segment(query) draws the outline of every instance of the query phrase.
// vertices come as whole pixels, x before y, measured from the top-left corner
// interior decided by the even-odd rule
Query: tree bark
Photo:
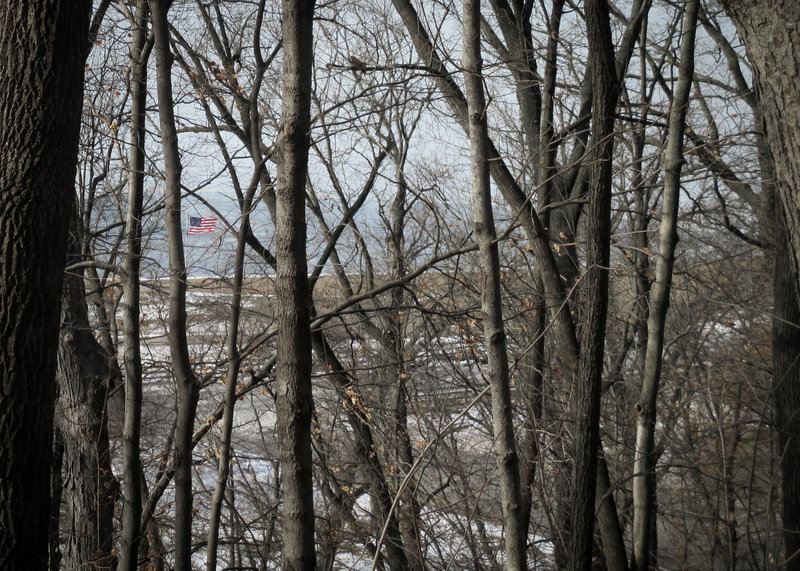
[[[181,166],[175,120],[171,70],[173,59],[169,44],[169,31],[167,14],[171,0],[149,0],[154,37],[154,47],[157,64],[157,84],[160,125],[165,168],[166,229],[169,257],[170,279],[168,327],[168,337],[173,374],[177,386],[178,398],[178,408],[175,432],[175,566],[177,570],[191,570],[191,525],[194,505],[192,491],[192,445],[193,427],[199,395],[199,385],[191,367],[188,347],[186,301],[187,275],[184,256],[181,205]]]
[[[679,204],[681,168],[684,162],[683,143],[686,116],[694,71],[694,44],[699,4],[698,0],[692,0],[686,3],[683,21],[683,33],[678,81],[673,97],[669,121],[669,133],[665,158],[663,207],[659,232],[659,252],[655,272],[655,279],[650,291],[650,307],[647,329],[647,344],[640,398],[635,406],[637,431],[634,456],[633,493],[633,547],[631,568],[638,571],[647,571],[651,563],[650,540],[656,505],[655,480],[655,434],[656,404],[660,378],[666,317],[671,290],[675,248],[678,240],[677,221]]]
[[[74,181],[83,86],[84,57],[91,3],[87,0],[42,0],[23,2],[6,2],[0,5],[0,147],[0,344],[0,439],[0,567],[4,569],[46,569],[48,565],[48,529],[55,376],[63,269],[65,261],[67,235],[74,194]]]
[[[609,7],[606,0],[587,0],[585,5],[589,46],[589,64],[592,77],[593,91],[589,186],[586,219],[586,247],[587,267],[583,280],[586,301],[583,308],[579,358],[575,383],[574,411],[576,415],[574,454],[574,484],[570,519],[572,526],[569,567],[573,571],[591,568],[595,511],[595,502],[598,454],[600,443],[599,423],[600,415],[600,395],[608,302],[612,157],[614,144],[614,114],[618,100],[619,88],[616,75],[614,50],[611,38]]]
[[[313,24],[314,0],[282,0],[282,27],[284,46],[282,108],[277,147],[276,226],[276,255],[277,265],[276,292],[278,337],[277,342],[277,426],[282,470],[281,489],[284,502],[282,520],[283,536],[282,567],[287,571],[315,568],[314,521],[311,440],[312,397],[311,382],[310,304],[306,254],[305,191],[308,163],[311,93],[311,70],[313,59]]]
[[[513,570],[527,570],[527,528],[523,526],[519,463],[514,432],[506,338],[503,320],[499,254],[493,214],[487,145],[488,133],[487,107],[483,86],[480,40],[480,0],[465,0],[463,8],[464,31],[462,65],[465,79],[469,124],[474,228],[481,256],[483,273],[482,316],[491,390],[492,423],[496,461],[500,476],[501,504],[504,523],[504,537],[507,568]]]
[[[800,298],[800,203],[800,76],[800,29],[795,25],[800,19],[800,4],[792,0],[723,0],[722,4],[732,18],[746,47],[754,71],[756,91],[765,126],[769,147],[775,167],[775,189],[782,210],[781,231],[787,247],[778,249],[775,278],[775,294],[783,296],[787,303],[776,303],[776,318],[773,323],[773,344],[793,347],[797,343],[795,302]],[[775,352],[774,393],[776,404],[776,428],[781,448],[781,464],[783,475],[783,523],[786,545],[787,569],[800,569],[800,445],[800,376],[796,372],[797,364],[786,360],[787,355],[780,348]],[[793,282],[794,296],[789,296],[788,283]]]
[[[800,184],[800,73],[800,31],[793,25],[800,20],[800,4],[792,0],[723,0],[722,4],[732,18],[743,40],[756,75],[755,85],[766,126],[769,144],[776,167],[776,192],[783,206],[783,214],[788,232],[788,245],[796,282],[800,283],[800,193],[796,192]]]
[[[66,568],[104,569],[113,567],[112,546],[113,514],[117,483],[111,471],[107,422],[105,413],[109,373],[106,353],[95,338],[89,325],[83,278],[80,274],[70,273],[65,276],[62,318],[57,368],[58,394],[56,405],[55,423],[63,448],[62,496],[64,501],[64,521],[66,525],[62,555]]]
[[[61,547],[61,536],[60,532],[61,514],[60,508],[63,485],[61,475],[64,453],[64,446],[59,433],[56,429],[54,436],[51,481],[51,511],[49,529],[50,527],[49,568],[50,571],[59,571],[61,567],[62,554]]]
[[[390,291],[390,310],[385,319],[381,341],[383,362],[381,366],[389,391],[389,407],[391,411],[389,448],[392,460],[397,468],[395,479],[397,486],[414,464],[413,450],[408,428],[408,389],[404,337],[406,294],[404,287],[396,287]],[[387,254],[390,261],[391,279],[399,279],[407,272],[404,253],[407,185],[403,171],[406,155],[405,150],[395,149],[395,160],[397,164],[397,190],[390,209],[391,229],[387,242]],[[404,486],[397,503],[397,515],[409,570],[416,571],[424,569],[423,549],[420,538],[420,508],[416,496],[416,485],[412,484]]]
[[[800,551],[800,455],[797,450],[800,445],[800,419],[798,415],[800,395],[800,365],[797,361],[800,344],[800,302],[795,285],[796,276],[792,269],[788,245],[789,239],[777,205],[775,232],[777,240],[776,247],[773,290],[775,302],[775,312],[772,329],[773,359],[773,389],[776,411],[775,421],[782,471],[783,507],[783,523],[787,558]],[[796,557],[787,564],[787,569],[800,569],[800,563]]]
[[[596,485],[596,500],[597,524],[600,534],[605,562],[605,568],[609,571],[627,571],[628,567],[622,529],[613,495],[607,461],[601,449],[598,462]]]
[[[120,568],[124,571],[134,571],[137,567],[139,545],[141,536],[142,488],[139,478],[142,471],[140,456],[140,437],[142,406],[142,371],[140,341],[140,273],[142,242],[142,217],[144,186],[145,150],[145,112],[147,88],[147,62],[150,51],[146,44],[148,9],[147,0],[137,0],[133,36],[130,49],[131,83],[130,138],[128,185],[128,207],[125,230],[125,248],[122,313],[123,317],[125,388],[125,408],[123,424],[123,482],[124,486],[122,519]]]

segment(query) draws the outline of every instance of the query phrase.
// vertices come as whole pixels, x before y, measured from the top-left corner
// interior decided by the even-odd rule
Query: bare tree
[[[634,466],[633,494],[634,508],[632,568],[641,571],[650,568],[649,539],[651,535],[651,518],[655,518],[656,493],[654,489],[655,451],[655,409],[661,370],[665,322],[671,288],[677,230],[681,167],[683,163],[683,143],[686,115],[694,70],[694,44],[699,2],[691,1],[685,7],[681,55],[678,83],[671,104],[668,144],[665,157],[664,198],[659,235],[659,255],[656,265],[654,283],[650,291],[650,305],[648,322],[647,345],[640,399],[636,406],[637,418],[637,433]]]
[[[610,219],[612,160],[614,144],[614,111],[617,105],[619,91],[610,26],[609,6],[605,0],[586,2],[586,20],[589,50],[589,65],[593,90],[590,165],[587,216],[587,268],[583,278],[586,295],[581,332],[581,349],[575,381],[575,402],[573,409],[576,416],[574,484],[571,519],[573,537],[570,550],[570,570],[588,569],[591,565],[598,455],[600,448],[599,420],[600,416],[600,394],[608,301],[608,268],[610,252]]]
[[[472,0],[466,21],[452,3],[348,0],[324,4],[235,1],[175,3],[166,26],[164,3],[141,1],[137,26],[131,2],[111,5],[111,21],[92,40],[110,57],[89,59],[82,168],[80,260],[71,269],[85,273],[89,320],[114,376],[125,345],[128,423],[110,417],[115,461],[125,466],[122,526],[115,540],[127,570],[146,558],[153,567],[184,566],[207,546],[207,566],[339,567],[368,557],[376,568],[409,569],[443,566],[491,570],[528,564],[623,569],[642,552],[664,567],[767,566],[781,555],[773,484],[781,448],[770,439],[769,375],[775,373],[775,389],[794,386],[794,294],[792,263],[779,260],[775,292],[775,342],[769,352],[767,268],[778,236],[771,212],[771,168],[759,113],[731,26],[707,2],[695,50],[698,64],[685,134],[693,143],[676,164],[673,144],[680,129],[666,123],[681,115],[687,54],[678,56],[685,5],[637,0],[623,4]],[[210,209],[220,219],[218,235],[189,243],[182,277],[186,306],[170,305],[160,191],[167,179],[173,286],[182,269],[174,247],[178,208]],[[169,28],[170,54],[178,66],[156,65],[163,83],[158,108],[146,109],[146,7],[158,8],[152,24]],[[477,126],[484,144],[476,220],[470,218],[469,134]],[[452,72],[462,47],[484,62],[481,71]],[[52,544],[70,550],[69,491],[64,487],[62,533]],[[659,414],[636,433],[635,404]],[[679,244],[658,242],[656,225],[680,231]],[[672,295],[664,293],[662,271],[672,247]],[[147,124],[157,125],[161,138],[144,144]],[[180,369],[192,375],[196,398],[181,383]],[[676,165],[682,164],[682,200],[676,203]],[[69,442],[58,440],[58,458],[69,464]],[[167,506],[174,481],[181,508]],[[499,194],[489,203],[488,169]],[[63,483],[53,480],[54,498],[71,479],[66,471]],[[660,322],[660,333],[648,335],[647,319]],[[183,405],[199,397],[198,415]],[[316,54],[310,53],[311,10]],[[609,49],[608,28],[619,45]]]
[[[168,333],[173,375],[178,389],[178,410],[175,432],[175,569],[191,569],[191,525],[194,505],[192,490],[192,440],[194,423],[199,395],[199,384],[191,367],[187,335],[186,293],[187,277],[183,245],[181,205],[181,164],[175,120],[171,70],[173,59],[169,43],[169,30],[167,16],[171,1],[151,0],[150,9],[153,24],[154,46],[157,63],[157,80],[160,124],[165,166],[166,225],[170,272],[169,315]]]
[[[506,562],[509,569],[527,570],[527,530],[522,524],[522,506],[519,465],[514,429],[506,339],[502,312],[499,251],[493,213],[488,158],[488,107],[484,95],[480,38],[480,0],[465,0],[463,10],[464,14],[463,65],[465,79],[471,147],[471,165],[473,196],[473,212],[475,231],[481,254],[483,271],[482,316],[492,396],[492,423],[497,464],[501,477],[501,501],[504,524]]]
[[[135,5],[133,35],[130,48],[131,86],[130,171],[128,175],[128,210],[126,220],[125,237],[123,325],[124,338],[125,406],[123,425],[123,470],[124,492],[121,538],[121,567],[127,571],[133,571],[137,566],[141,532],[140,525],[142,506],[142,494],[140,446],[142,399],[142,378],[140,312],[140,280],[142,245],[142,229],[145,157],[145,119],[147,68],[151,44],[147,44],[147,20],[149,11],[146,0],[139,0]]]
[[[276,191],[276,235],[278,336],[277,343],[277,428],[281,454],[283,505],[283,535],[282,566],[286,570],[315,569],[314,519],[311,438],[312,399],[311,382],[310,304],[307,268],[305,205],[305,188],[308,164],[313,46],[312,28],[315,0],[284,0],[282,5],[283,51],[283,97],[277,154],[278,168]]]

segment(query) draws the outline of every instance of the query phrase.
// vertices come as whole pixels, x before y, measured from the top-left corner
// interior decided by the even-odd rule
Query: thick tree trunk
[[[734,21],[746,47],[756,77],[755,86],[775,170],[775,189],[781,205],[786,248],[778,247],[774,294],[784,296],[780,303],[776,300],[776,318],[773,324],[773,343],[779,349],[775,351],[774,392],[776,403],[776,429],[781,447],[781,463],[783,474],[783,517],[789,569],[800,569],[800,419],[796,413],[800,408],[800,376],[794,359],[787,363],[786,354],[778,344],[794,347],[797,342],[796,323],[798,293],[800,289],[800,169],[800,32],[796,24],[800,19],[800,4],[794,0],[723,0],[722,4]],[[789,281],[793,282],[794,296],[789,293]]]
[[[60,532],[61,514],[60,506],[63,488],[61,474],[63,464],[64,446],[60,435],[56,429],[54,437],[51,482],[51,512],[49,526],[50,530],[49,561],[49,571],[59,571],[61,567],[62,554],[61,549],[61,536]]]
[[[794,24],[800,20],[800,4],[794,0],[723,0],[723,4],[734,21],[747,49],[749,58],[756,74],[755,85],[766,126],[770,148],[776,168],[776,191],[782,204],[788,232],[788,242],[792,266],[797,277],[795,281],[800,285],[800,193],[796,192],[800,185],[800,72],[800,30]]]
[[[0,137],[0,333],[0,384],[0,569],[46,569],[48,565],[49,500],[56,362],[62,281],[71,208],[74,198],[74,183],[83,83],[84,56],[91,3],[87,0],[44,0],[0,3]]]
[[[191,525],[194,505],[192,493],[192,441],[194,422],[199,395],[199,385],[191,368],[187,338],[186,281],[187,277],[184,254],[181,218],[181,166],[175,120],[171,70],[173,59],[169,44],[169,32],[167,16],[170,0],[149,0],[154,37],[154,47],[157,63],[157,79],[159,114],[165,169],[166,230],[169,255],[170,279],[168,334],[173,373],[178,393],[178,406],[175,437],[175,566],[177,570],[191,569]]]
[[[634,511],[632,569],[639,571],[648,571],[651,562],[650,541],[656,503],[655,484],[655,434],[656,404],[660,378],[666,319],[671,289],[675,247],[678,241],[677,222],[679,204],[681,167],[683,163],[683,141],[686,115],[694,72],[694,43],[699,1],[691,0],[686,4],[683,22],[683,33],[678,81],[671,107],[664,173],[664,198],[659,235],[659,245],[654,282],[650,291],[650,308],[648,320],[647,344],[640,398],[635,407],[637,432],[634,457],[633,492]]]
[[[792,269],[786,231],[780,218],[779,206],[775,232],[777,239],[775,261],[774,286],[775,312],[772,329],[774,392],[776,415],[775,422],[782,468],[783,510],[783,523],[786,545],[786,557],[796,556],[787,564],[787,569],[800,569],[800,558],[796,555],[800,549],[800,449],[800,380],[800,366],[797,349],[800,345],[800,300],[797,293],[796,276]]]
[[[610,27],[609,8],[606,0],[586,0],[586,15],[589,44],[589,63],[593,87],[592,123],[588,201],[586,216],[587,267],[583,280],[586,302],[583,307],[583,323],[581,328],[580,353],[575,384],[574,410],[576,417],[574,455],[574,485],[570,520],[572,525],[569,568],[574,571],[591,568],[595,511],[595,501],[598,455],[600,444],[599,422],[600,416],[600,392],[602,376],[606,318],[608,306],[608,272],[610,252],[610,226],[611,186],[614,115],[618,99],[619,84],[616,80],[615,60]]]
[[[122,519],[120,568],[124,571],[134,571],[137,567],[139,545],[141,533],[140,526],[142,507],[142,487],[139,477],[142,470],[140,456],[140,437],[142,402],[142,370],[140,346],[140,270],[142,243],[142,217],[144,186],[146,80],[147,61],[150,51],[146,46],[148,7],[147,0],[138,0],[136,5],[135,24],[130,50],[131,81],[130,168],[128,175],[128,210],[126,219],[125,236],[123,319],[125,385],[125,410],[123,424],[123,480],[124,486]]]
[[[310,306],[306,254],[305,191],[308,162],[313,44],[312,36],[314,0],[282,0],[282,28],[284,41],[283,92],[279,139],[277,146],[276,256],[277,264],[276,294],[278,330],[277,349],[277,426],[282,470],[283,532],[282,567],[287,571],[315,568],[314,521],[311,438],[312,399],[311,378]]]
[[[601,450],[598,461],[596,484],[596,498],[597,524],[601,539],[603,553],[605,560],[605,566],[608,571],[626,571],[628,568],[622,528],[614,501],[607,461]]]
[[[482,63],[480,44],[480,0],[464,0],[463,66],[468,106],[474,226],[481,256],[483,273],[482,317],[491,389],[492,422],[496,460],[500,479],[501,506],[503,515],[506,564],[509,570],[527,570],[526,546],[527,542],[527,528],[523,525],[519,462],[516,446],[505,331],[503,321],[499,255],[492,206],[489,165],[487,106],[483,88]]]
[[[78,274],[70,273],[65,278],[62,319],[58,358],[58,396],[56,405],[55,424],[63,446],[62,496],[64,503],[64,515],[62,521],[65,525],[64,542],[62,553],[64,564],[68,569],[104,569],[113,567],[112,548],[113,511],[117,483],[111,472],[107,423],[105,412],[109,372],[106,354],[95,338],[89,324],[84,289],[83,278]]]

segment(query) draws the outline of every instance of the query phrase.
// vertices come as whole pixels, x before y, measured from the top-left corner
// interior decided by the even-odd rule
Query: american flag
[[[195,234],[214,233],[217,222],[217,218],[190,217],[189,222],[188,234],[191,235]]]

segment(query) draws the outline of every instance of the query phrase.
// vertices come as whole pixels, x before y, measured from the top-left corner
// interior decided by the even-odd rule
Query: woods
[[[798,11],[793,2],[691,1],[367,0],[157,0],[73,2],[31,0],[0,7],[0,253],[0,376],[0,567],[11,569],[612,569],[800,569],[798,381],[800,278],[797,187]],[[213,234],[188,235],[188,217],[217,218]]]

